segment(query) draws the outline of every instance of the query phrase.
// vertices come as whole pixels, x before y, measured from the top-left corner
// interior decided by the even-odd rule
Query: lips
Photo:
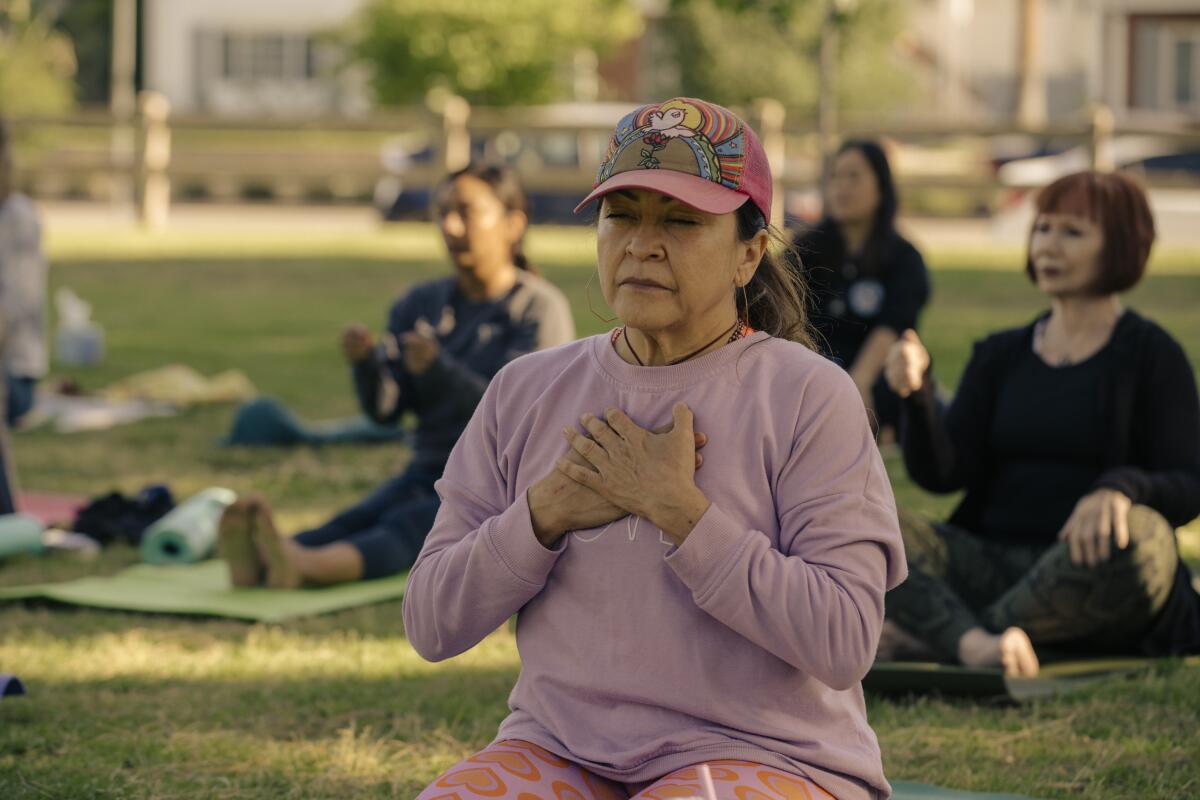
[[[669,290],[668,287],[650,279],[642,278],[631,278],[621,281],[619,285],[624,286],[629,286],[633,288],[646,289]]]

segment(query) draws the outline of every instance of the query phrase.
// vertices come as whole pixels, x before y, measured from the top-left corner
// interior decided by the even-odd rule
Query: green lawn
[[[21,674],[32,696],[0,703],[0,798],[153,797],[411,797],[441,770],[489,740],[505,711],[505,698],[519,668],[513,637],[503,628],[469,653],[440,666],[425,663],[406,645],[397,602],[284,625],[250,625],[23,605],[0,605],[0,670]],[[179,360],[205,372],[242,368],[260,388],[312,418],[346,415],[355,409],[335,340],[348,320],[381,324],[389,299],[411,282],[442,273],[437,240],[426,227],[405,226],[367,236],[175,233],[154,237],[123,231],[92,233],[50,230],[54,287],[68,285],[91,302],[108,335],[109,357],[102,367],[66,372],[90,389],[136,371]],[[870,702],[890,776],[980,790],[1011,791],[1044,797],[1177,798],[1200,794],[1200,670],[1169,664],[1142,678],[1105,682],[1084,693],[1016,709],[935,700]],[[28,488],[96,494],[165,480],[181,495],[212,484],[267,492],[292,527],[312,522],[355,498],[402,465],[406,455],[392,446],[259,451],[221,449],[214,443],[230,426],[231,408],[206,409],[95,434],[22,433],[14,443],[22,484]],[[942,380],[954,383],[974,339],[990,330],[1027,321],[1041,303],[1020,273],[1017,253],[932,254],[937,294],[923,325]],[[1159,257],[1154,276],[1129,302],[1173,331],[1200,368],[1200,297],[1200,253]],[[535,260],[572,298],[581,335],[605,329],[584,300],[590,248],[587,233],[546,229],[530,243]],[[116,548],[91,565],[64,559],[19,559],[0,565],[0,586],[116,570],[136,556]],[[952,498],[932,498],[914,489],[891,464],[901,504],[943,514]]]

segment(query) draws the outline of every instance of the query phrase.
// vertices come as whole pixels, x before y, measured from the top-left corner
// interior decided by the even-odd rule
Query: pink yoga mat
[[[64,494],[22,491],[18,493],[16,504],[18,512],[28,514],[37,518],[47,525],[62,525],[69,526],[74,520],[76,512],[87,504],[88,498]]]

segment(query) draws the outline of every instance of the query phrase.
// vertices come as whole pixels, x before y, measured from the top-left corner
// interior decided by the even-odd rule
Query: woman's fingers
[[[705,433],[696,432],[694,435],[695,447],[698,449],[703,448],[708,442],[708,438]]]
[[[563,433],[571,448],[590,463],[597,466],[606,459],[605,450],[596,442],[571,428],[564,428]]]
[[[1101,502],[1100,506],[1095,538],[1095,561],[1093,565],[1107,561],[1111,554],[1112,530],[1112,503],[1106,500]]]
[[[703,455],[697,452],[695,456],[695,469],[698,470],[702,466],[703,462]]]
[[[675,425],[672,434],[681,431],[685,431],[689,437],[694,436],[694,416],[692,410],[684,403],[680,402],[675,404],[672,409],[672,414]]]
[[[645,431],[633,422],[625,413],[618,409],[614,408],[608,408],[604,414],[604,419],[612,430],[622,438],[628,440]]]
[[[1123,550],[1128,547],[1130,540],[1128,524],[1128,514],[1130,507],[1128,500],[1119,497],[1114,501],[1113,516],[1114,542],[1117,548]]]
[[[607,451],[611,451],[621,443],[621,438],[605,421],[589,413],[583,415],[580,419],[581,423],[595,441]]]
[[[566,457],[562,457],[555,463],[555,468],[567,477],[585,487],[595,490],[600,482],[600,477],[597,472],[569,461]]]

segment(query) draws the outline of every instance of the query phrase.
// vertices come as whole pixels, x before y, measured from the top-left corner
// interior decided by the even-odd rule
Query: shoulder
[[[514,303],[520,307],[535,311],[555,309],[564,309],[569,307],[569,303],[563,292],[556,286],[540,276],[522,270],[518,275],[518,291],[514,293]]]
[[[975,356],[987,358],[1009,354],[1021,348],[1030,340],[1035,321],[1024,325],[994,332],[975,342],[974,347]]]
[[[765,384],[762,389],[770,392],[772,397],[791,397],[803,404],[816,399],[852,399],[861,406],[861,398],[849,374],[833,361],[802,344],[775,337],[767,337],[761,341],[750,344],[741,357],[735,373],[739,379]]]
[[[455,278],[447,277],[417,284],[409,288],[394,301],[391,310],[393,316],[410,309],[426,308],[431,305],[443,305],[450,296],[455,285]]]
[[[924,259],[917,247],[898,231],[893,231],[888,245],[894,259],[900,263],[917,266],[924,270]]]
[[[1117,331],[1116,335],[1127,348],[1134,351],[1136,357],[1143,363],[1165,359],[1177,361],[1190,366],[1184,348],[1169,332],[1156,322],[1139,314],[1132,309],[1127,309]]]
[[[524,354],[507,363],[497,374],[492,384],[504,384],[508,386],[521,385],[535,388],[561,376],[565,372],[570,371],[581,365],[591,369],[591,352],[597,338],[605,337],[609,334],[600,334]]]
[[[0,204],[0,219],[4,219],[9,224],[14,226],[19,230],[36,230],[39,225],[39,218],[36,206],[28,196],[20,193],[13,193]]]

